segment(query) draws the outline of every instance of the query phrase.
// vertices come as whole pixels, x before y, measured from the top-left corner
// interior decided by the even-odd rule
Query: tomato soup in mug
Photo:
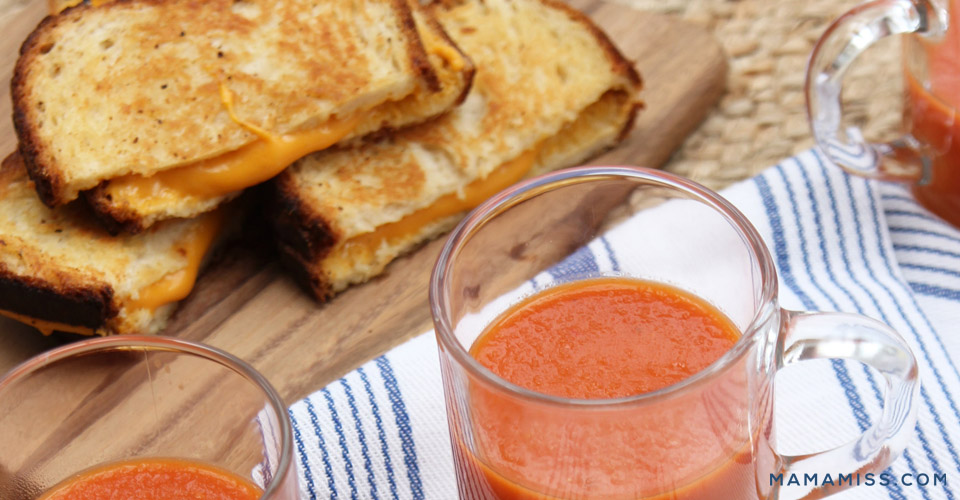
[[[477,426],[473,436],[461,437],[455,457],[461,478],[468,478],[460,493],[471,498],[532,499],[533,498],[757,499],[754,449],[758,436],[742,427],[750,403],[744,372],[735,371],[690,397],[658,402],[655,409],[568,412],[560,407],[533,414],[523,404],[481,386],[472,391],[469,406]],[[503,379],[531,391],[572,399],[614,399],[644,394],[681,382],[711,365],[733,347],[741,333],[725,315],[699,297],[663,284],[625,278],[604,278],[568,283],[536,294],[501,314],[474,343],[469,353],[484,366]],[[479,457],[468,451],[461,439],[471,439]]]
[[[58,484],[42,495],[38,500],[110,500],[120,498],[127,500],[258,500],[263,491],[249,481],[222,469],[198,462],[173,459],[139,459],[106,464],[83,472]]]

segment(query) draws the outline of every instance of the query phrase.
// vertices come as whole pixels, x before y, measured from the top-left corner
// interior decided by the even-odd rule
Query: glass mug
[[[859,5],[838,18],[826,31],[815,46],[807,70],[805,87],[808,117],[817,143],[832,161],[854,174],[885,180],[903,181],[911,184],[915,198],[932,211],[955,226],[960,227],[960,122],[957,118],[960,105],[960,2],[956,0],[877,0]],[[904,135],[890,142],[874,143],[866,141],[857,127],[841,128],[842,114],[840,99],[844,74],[856,57],[879,39],[896,34],[911,34],[903,40],[904,107],[903,114]]]
[[[212,465],[252,482],[264,490],[261,500],[296,500],[298,492],[292,452],[292,434],[285,406],[270,384],[248,364],[225,352],[193,342],[158,336],[118,336],[85,340],[58,348],[30,359],[0,379],[0,498],[7,500],[32,500],[64,480],[92,467],[133,459],[172,458]]]
[[[474,210],[449,236],[431,277],[430,300],[439,347],[447,413],[461,499],[610,498],[755,500],[781,498],[782,489],[768,474],[821,471],[852,473],[883,470],[906,446],[916,419],[915,402],[919,388],[916,361],[903,339],[886,325],[852,314],[795,312],[778,307],[777,282],[773,261],[756,229],[727,201],[700,185],[665,172],[633,167],[577,167],[538,177],[509,188]],[[617,399],[570,399],[532,392],[500,378],[470,356],[470,347],[493,319],[523,298],[547,286],[602,276],[623,276],[665,283],[695,294],[725,313],[742,334],[734,346],[709,367],[683,381],[651,393]],[[778,455],[773,444],[773,381],[779,368],[816,358],[845,358],[860,361],[880,371],[886,386],[882,418],[856,439],[835,449],[799,456]],[[608,244],[601,236],[626,215],[631,215],[630,233],[638,235],[626,255],[602,264],[582,250]],[[813,490],[812,499],[845,488]]]

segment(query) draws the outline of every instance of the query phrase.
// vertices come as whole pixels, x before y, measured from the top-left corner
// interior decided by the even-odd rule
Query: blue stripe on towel
[[[910,203],[912,205],[916,203],[916,201],[908,196],[904,195],[888,194],[881,194],[881,199],[887,201],[902,201]]]
[[[859,213],[855,205],[856,196],[851,183],[851,176],[845,175],[843,177],[846,193],[849,200],[849,210],[853,217],[853,227],[857,235],[856,239],[860,255],[867,255],[866,244],[862,229],[863,225],[860,220]],[[841,231],[839,240],[844,257],[844,262],[852,279],[854,280],[870,299],[876,309],[883,316],[884,320],[888,322],[881,306],[874,294],[870,292],[866,285],[859,280],[855,278],[851,264],[847,258],[845,240]],[[828,173],[825,166],[817,154],[817,160],[826,179],[828,179]],[[875,275],[868,262],[864,260],[864,265],[867,272],[871,276]],[[864,366],[865,372],[870,373],[872,381],[872,373]],[[831,188],[831,201],[833,202],[834,196]],[[839,212],[834,202],[834,208],[835,212]],[[859,310],[862,314],[863,309],[858,307]]]
[[[915,282],[909,282],[910,286],[916,293],[956,301],[960,301],[960,290],[955,290],[928,284]]]
[[[943,470],[940,465],[939,461],[936,457],[931,448],[925,434],[922,429],[918,420],[915,428],[922,447],[928,460],[933,467],[934,473],[938,475],[943,474]],[[951,488],[947,484],[943,484],[943,488],[949,500],[954,500],[955,498]],[[926,485],[917,484],[921,488],[921,492],[925,498],[929,498],[927,491]],[[910,458],[905,450],[904,455],[907,460],[911,462]],[[911,468],[913,468],[912,462],[911,465]]]
[[[330,491],[330,499],[338,498],[338,492],[336,486],[335,478],[333,474],[329,454],[311,397],[307,396],[304,400],[315,434],[317,438],[322,460],[324,464],[324,468],[328,481],[328,487]]]
[[[781,277],[785,283],[801,301],[806,309],[815,309],[815,303],[802,289],[797,283],[789,259],[789,255],[784,237],[782,222],[779,208],[774,198],[768,181],[762,176],[757,176],[754,180],[760,194],[765,211],[772,230],[774,242],[774,251]],[[831,365],[848,401],[854,417],[861,432],[870,427],[870,420],[864,409],[860,396],[851,380],[845,364],[839,360],[831,360]],[[897,487],[893,489],[890,482],[887,486],[888,495],[895,500],[903,500],[904,496]],[[802,226],[798,224],[800,242],[804,241],[803,230]],[[783,176],[782,168],[779,164],[777,168]],[[806,251],[802,252],[806,260]]]
[[[906,269],[929,272],[952,277],[960,278],[960,272],[952,269],[925,265],[906,263],[901,263],[899,267]]]
[[[325,399],[335,431],[338,437],[338,441],[341,451],[341,456],[344,461],[344,467],[346,472],[352,500],[357,500],[358,491],[353,471],[353,466],[346,440],[342,424],[337,411],[335,403],[329,390],[325,388],[320,391]]]
[[[412,435],[409,417],[392,367],[388,359],[384,356],[376,357],[376,363],[381,372],[394,412],[401,441],[408,478],[410,482],[411,492],[415,500],[422,500],[424,497],[414,441]]]
[[[935,231],[908,227],[892,226],[888,228],[892,233],[913,234],[941,238],[945,239],[953,243],[960,244],[960,238],[955,237],[947,234]]]
[[[312,471],[309,465],[304,443],[298,421],[292,410],[288,410],[288,414],[291,420],[295,440],[301,465],[306,483],[309,500],[316,500],[317,497],[315,487]]]
[[[363,425],[352,389],[346,378],[341,378],[340,383],[343,388],[351,414],[354,420],[354,426],[360,446],[364,467],[367,473],[367,481],[370,488],[370,498],[374,499],[378,499],[377,488],[374,473],[364,430]]]
[[[864,314],[866,310],[853,295],[839,284],[830,265],[830,261],[826,247],[826,239],[820,221],[820,207],[814,196],[814,188],[807,171],[801,163],[797,160],[801,175],[809,196],[810,206],[817,224],[816,236],[819,240],[826,271],[829,278],[836,287],[844,291],[850,299],[857,313]],[[889,324],[890,320],[879,305],[877,301],[861,283],[856,279],[849,261],[846,257],[846,248],[844,234],[841,225],[833,185],[830,179],[830,174],[819,157],[815,156],[823,177],[825,190],[828,194],[835,217],[837,235],[847,272],[851,279],[861,287],[873,301],[874,305],[879,312],[884,322]],[[882,405],[883,401],[883,394],[871,371],[867,365],[860,365],[878,403]],[[918,471],[909,452],[905,450],[903,455],[910,471],[915,475]],[[851,184],[846,183],[847,193],[852,202],[854,195]],[[924,498],[930,498],[925,486],[921,485],[921,492]],[[861,247],[865,245],[858,227],[859,242]],[[810,272],[811,280],[816,280],[814,273]],[[919,422],[916,429],[920,431]]]
[[[347,474],[347,483],[350,488],[350,496],[351,500],[357,500],[357,481],[353,474],[353,460],[350,459],[350,448],[347,444],[347,438],[343,431],[343,424],[340,420],[340,415],[337,411],[337,406],[328,388],[324,388],[320,390],[327,403],[327,408],[330,412],[330,419],[333,423],[333,429],[337,434],[337,442],[340,446],[340,457],[343,458],[343,467]]]
[[[378,438],[381,444],[381,452],[383,456],[388,482],[390,486],[391,495],[393,499],[398,499],[398,492],[390,455],[388,441],[383,427],[383,423],[377,402],[368,377],[362,366],[356,370],[360,377],[365,390],[368,396],[377,430]]]
[[[931,358],[927,348],[916,327],[906,313],[904,307],[896,298],[890,289],[882,287],[893,303],[901,316],[906,322],[938,383],[952,410],[955,418],[960,422],[960,414],[952,396],[947,389],[939,371]],[[953,444],[943,425],[942,420],[931,400],[925,386],[921,385],[920,394],[943,438],[945,444],[956,468],[960,471],[960,460]],[[877,238],[879,252],[886,269],[890,276],[896,275],[890,264],[890,260],[882,243],[880,211],[876,205],[872,187],[868,182],[866,186],[868,190]],[[941,340],[907,288],[903,286],[903,292],[912,302],[914,308],[942,349],[946,352]],[[953,499],[954,495],[947,484],[944,488],[949,498]],[[949,356],[946,357],[956,373],[956,368]],[[938,466],[936,461],[931,465]]]
[[[939,222],[939,220],[933,216],[919,211],[913,211],[894,209],[890,209],[885,212],[887,216],[902,216],[915,218],[931,222]]]
[[[588,246],[584,245],[567,257],[564,260],[547,270],[555,282],[564,282],[571,281],[580,277],[596,274],[599,270],[599,266],[593,253]]]
[[[605,235],[600,238],[603,245],[606,250],[606,252],[611,263],[612,269],[615,272],[619,272],[621,269],[618,261],[616,257],[615,253],[612,249],[610,244]]]
[[[802,221],[794,189],[786,175],[783,165],[776,165],[775,170],[779,175],[782,181],[787,194],[787,201],[793,216],[796,222],[796,228],[800,245],[800,256],[805,270],[813,286],[829,303],[833,311],[837,311],[841,309],[839,305],[833,298],[820,284],[813,275],[810,260],[810,253],[807,246],[807,238]],[[809,304],[805,303],[804,306],[811,310],[815,310],[816,306],[814,301],[808,297]],[[803,171],[803,167],[798,160],[794,159],[801,171]],[[774,205],[776,210],[780,210],[778,206]],[[789,255],[785,253],[785,259]]]
[[[816,309],[816,304],[798,284],[793,273],[786,242],[784,238],[779,206],[777,204],[767,181],[763,176],[755,178],[755,182],[759,188],[765,209],[773,230],[776,257],[784,282],[802,302],[805,308],[812,310]],[[860,396],[852,382],[845,364],[839,360],[831,360],[831,364],[847,398],[856,421],[861,431],[865,431],[870,425],[870,420],[864,409]],[[799,215],[796,215],[798,223],[797,227],[801,246],[801,253],[806,269],[810,269],[803,226],[799,224]],[[823,289],[814,281],[814,286],[835,305]],[[782,166],[778,164],[776,168],[786,182]],[[793,198],[793,190],[786,184],[788,196]]]
[[[893,249],[900,251],[912,251],[922,253],[954,258],[960,258],[960,254],[940,249],[915,245],[911,245],[893,244]]]

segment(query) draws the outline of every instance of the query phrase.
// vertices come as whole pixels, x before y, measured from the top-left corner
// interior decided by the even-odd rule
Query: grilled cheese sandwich
[[[56,331],[85,334],[156,333],[162,329],[177,303],[192,291],[200,270],[213,250],[237,224],[239,211],[231,204],[194,219],[163,222],[138,235],[109,235],[83,206],[76,204],[51,209],[40,202],[18,155],[13,153],[0,166],[0,286],[0,314],[33,326],[45,333]]]
[[[321,301],[352,284],[362,282],[381,272],[391,260],[452,226],[463,214],[493,194],[527,176],[575,164],[615,144],[629,131],[638,108],[639,75],[601,32],[580,13],[550,0],[454,0],[430,4],[431,11],[478,67],[471,92],[459,108],[438,119],[356,147],[338,147],[304,157],[274,180],[274,220],[284,260]]]
[[[236,196],[240,190],[268,179],[305,154],[372,133],[424,121],[451,108],[465,95],[474,67],[419,4],[402,0],[333,0],[319,4],[305,0],[208,0],[204,2],[134,0],[99,5],[82,4],[45,19],[24,44],[13,79],[14,116],[22,157],[42,199],[50,206],[60,206],[84,192],[93,209],[113,227],[136,232],[164,219],[197,216]],[[232,109],[223,105],[220,89],[226,84],[235,96]]]

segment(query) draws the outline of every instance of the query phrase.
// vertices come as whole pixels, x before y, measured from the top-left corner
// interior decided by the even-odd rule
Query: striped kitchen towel
[[[907,188],[850,177],[829,164],[816,151],[807,151],[723,192],[724,196],[746,214],[764,237],[779,270],[781,306],[797,310],[836,310],[864,314],[891,325],[907,339],[920,362],[922,385],[915,435],[906,452],[889,468],[886,484],[852,488],[834,498],[960,500],[960,306],[960,232],[934,217],[911,199]],[[457,492],[449,441],[435,338],[430,331],[373,360],[290,407],[302,499],[352,498],[455,499]],[[881,389],[876,374],[857,362],[812,361],[783,371],[777,378],[776,412],[778,449],[793,454],[821,450],[850,440],[880,416]],[[629,219],[571,257],[594,272],[611,270],[627,259],[632,235]]]

